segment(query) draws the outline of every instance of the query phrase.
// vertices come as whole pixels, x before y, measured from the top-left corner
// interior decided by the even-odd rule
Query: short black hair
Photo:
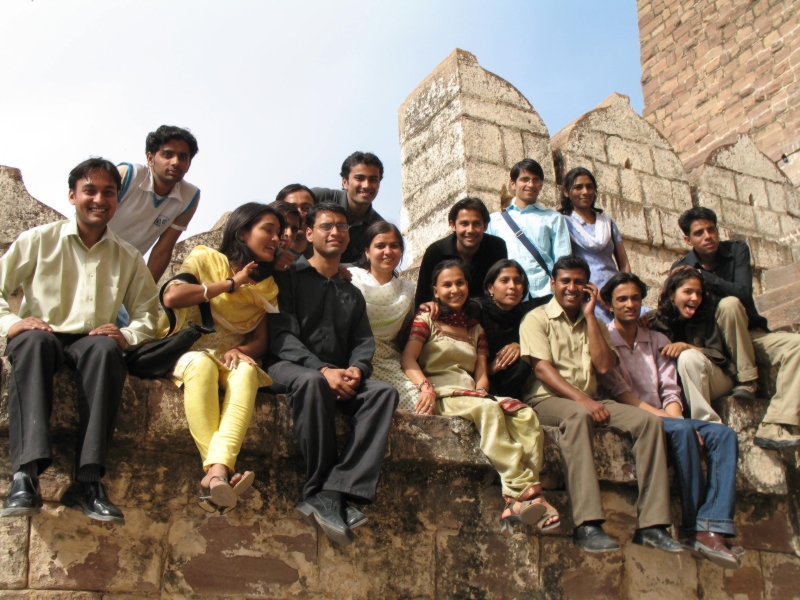
[[[281,189],[276,196],[275,201],[284,201],[287,196],[300,191],[304,191],[308,193],[311,197],[315,205],[317,202],[316,196],[312,190],[306,186],[298,183],[293,183],[295,184],[290,184]]]
[[[287,216],[291,215],[296,216],[302,223],[302,218],[299,209],[292,203],[282,200],[276,200],[269,204],[268,206],[272,207],[277,213],[283,216],[284,220]]]
[[[621,285],[629,283],[633,283],[638,286],[643,300],[646,296],[648,289],[647,285],[635,274],[623,272],[619,272],[613,276],[607,282],[600,291],[600,295],[603,301],[609,306],[611,306],[613,296],[613,292],[615,288]]]
[[[707,220],[712,221],[716,226],[717,222],[717,216],[714,211],[708,208],[699,206],[690,209],[681,214],[678,220],[679,227],[686,236],[690,236],[691,227],[692,223],[697,220]]]
[[[491,266],[486,275],[483,282],[483,288],[488,296],[489,286],[493,285],[504,269],[509,268],[514,268],[520,273],[523,283],[523,291],[522,298],[527,297],[529,290],[529,280],[525,271],[521,265],[517,261],[509,259],[500,259]]]
[[[356,151],[346,158],[342,165],[340,174],[343,179],[348,179],[351,169],[358,165],[362,164],[374,166],[379,169],[380,177],[381,181],[383,179],[384,171],[384,166],[380,159],[373,153],[367,152]]]
[[[489,212],[485,204],[480,199],[472,197],[466,197],[454,204],[450,210],[448,216],[448,222],[456,223],[458,213],[462,210],[474,210],[480,214],[484,224],[488,225],[490,218]]]
[[[122,188],[121,177],[117,168],[111,161],[98,157],[93,157],[82,162],[71,170],[68,177],[69,190],[76,191],[76,183],[80,180],[88,177],[91,171],[96,170],[106,171],[112,178],[116,184],[118,193]]]
[[[347,211],[339,204],[331,202],[323,202],[314,205],[309,210],[306,216],[306,227],[313,228],[318,214],[324,212],[330,212],[343,215],[349,224],[349,219]]]
[[[514,165],[511,170],[510,175],[511,180],[516,182],[516,181],[520,175],[521,171],[525,170],[544,179],[544,174],[542,166],[536,161],[527,157]]]
[[[187,129],[174,126],[163,125],[147,135],[146,142],[146,152],[154,154],[158,151],[161,146],[174,139],[182,140],[188,144],[191,160],[198,153],[199,149],[197,141],[194,135]]]
[[[551,277],[555,280],[558,270],[572,270],[581,269],[585,271],[587,279],[588,281],[591,276],[591,271],[587,262],[583,258],[571,254],[562,256],[556,261],[553,267]]]

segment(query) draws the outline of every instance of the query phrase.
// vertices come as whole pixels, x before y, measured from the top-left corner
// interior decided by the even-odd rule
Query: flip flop
[[[542,501],[546,509],[545,512],[537,524],[538,529],[543,532],[555,529],[561,525],[561,521],[560,516],[556,509],[545,500],[542,497]],[[554,517],[558,519],[545,526],[543,524]]]
[[[250,489],[255,479],[254,472],[250,471],[246,471],[241,475],[241,479],[233,486],[233,490],[237,497],[241,497],[246,491]],[[235,474],[231,479],[236,476]]]
[[[238,500],[238,496],[228,482],[228,478],[221,476],[214,476],[211,480],[218,479],[221,483],[209,488],[203,488],[204,497],[200,495],[199,502],[210,501],[218,507],[224,507],[235,506]]]

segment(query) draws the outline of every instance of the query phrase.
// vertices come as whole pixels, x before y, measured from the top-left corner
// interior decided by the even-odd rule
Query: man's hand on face
[[[347,373],[347,370],[343,369],[323,368],[322,373],[326,379],[329,386],[336,396],[336,400],[341,400],[348,399],[355,396],[355,387],[349,383],[351,375]]]
[[[89,332],[88,336],[108,336],[115,340],[123,350],[128,346],[127,341],[117,326],[113,324],[105,324]]]
[[[585,284],[584,292],[588,299],[583,304],[583,312],[586,317],[593,314],[599,297],[599,291],[595,284],[589,282]]]

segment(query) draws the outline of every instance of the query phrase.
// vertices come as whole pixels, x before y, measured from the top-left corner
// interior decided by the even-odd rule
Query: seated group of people
[[[397,276],[405,247],[401,233],[373,209],[384,167],[374,154],[355,152],[341,166],[342,190],[287,185],[272,204],[246,203],[230,213],[219,249],[197,246],[185,259],[180,275],[164,284],[161,303],[174,319],[159,315],[156,283],[167,268],[175,243],[196,209],[200,191],[182,180],[198,150],[195,138],[187,130],[164,126],[147,136],[147,166],[88,159],[69,173],[69,195],[76,217],[23,232],[0,260],[0,334],[8,338],[10,439],[13,479],[1,515],[35,515],[42,505],[37,478],[52,462],[49,425],[55,372],[65,363],[77,372],[80,421],[73,482],[60,501],[99,521],[124,520],[102,486],[129,354],[138,346],[202,322],[200,306],[209,303],[215,327],[178,359],[169,377],[184,390],[185,414],[202,460],[200,508],[221,515],[233,509],[256,475],[234,468],[261,387],[286,394],[307,471],[298,511],[310,525],[319,525],[333,542],[347,546],[368,517],[356,506],[373,503],[394,410],[461,417],[475,423],[483,450],[498,472],[506,505],[501,517],[501,533],[511,536],[518,522],[549,529],[561,526],[561,517],[542,492],[543,424],[556,428],[577,545],[593,553],[620,549],[603,530],[604,513],[593,455],[594,429],[607,426],[632,438],[639,490],[636,543],[675,553],[690,550],[730,569],[739,567],[742,549],[725,541],[734,535],[737,435],[722,423],[711,402],[729,393],[746,402],[755,400],[758,363],[778,367],[777,390],[754,440],[765,449],[798,446],[800,417],[800,335],[770,332],[753,304],[749,251],[744,241],[719,241],[714,212],[700,207],[685,212],[679,223],[692,250],[668,274],[655,312],[642,309],[648,287],[632,272],[617,225],[596,206],[597,188],[592,172],[578,167],[565,175],[560,212],[536,204],[544,180],[541,165],[527,158],[510,171],[514,201],[505,211],[491,215],[479,198],[464,198],[449,213],[450,234],[425,251],[416,285]],[[671,537],[668,459],[675,467],[683,512],[682,543]],[[351,430],[342,452],[337,449],[334,415],[339,409],[349,417]],[[10,311],[8,298],[20,284],[25,296],[17,316]],[[152,248],[147,265],[141,256]]]

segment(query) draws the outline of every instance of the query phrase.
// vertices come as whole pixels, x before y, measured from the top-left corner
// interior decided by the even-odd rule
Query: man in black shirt
[[[353,542],[352,530],[367,520],[359,510],[347,505],[347,501],[368,504],[374,502],[382,459],[384,455],[393,413],[399,401],[398,391],[387,383],[370,379],[375,346],[363,296],[355,286],[339,277],[340,257],[348,243],[348,225],[345,209],[334,203],[320,203],[310,209],[306,217],[306,234],[315,251],[310,259],[301,256],[290,271],[274,275],[279,288],[279,313],[269,315],[270,349],[273,356],[268,372],[276,384],[287,387],[295,430],[307,467],[307,479],[298,509],[308,524],[319,524],[331,540],[343,546]],[[337,406],[349,416],[353,430],[340,456],[337,450],[334,415]]]
[[[452,234],[430,245],[426,250],[422,260],[418,277],[415,304],[417,308],[422,304],[433,300],[432,282],[431,277],[436,265],[446,259],[460,259],[466,264],[470,298],[483,295],[483,283],[487,273],[494,263],[507,257],[507,249],[505,241],[498,237],[485,233],[489,220],[489,213],[483,202],[476,198],[464,198],[456,203],[450,210],[448,219]]]
[[[695,207],[683,213],[679,219],[679,225],[684,234],[686,243],[694,249],[676,263],[673,268],[686,265],[699,269],[709,290],[719,302],[716,311],[716,319],[738,374],[739,384],[732,395],[742,398],[753,398],[757,387],[757,362],[769,367],[778,366],[776,392],[756,433],[754,443],[761,447],[773,449],[800,446],[800,437],[789,429],[800,426],[800,335],[787,332],[769,332],[766,319],[757,312],[753,296],[749,246],[742,240],[719,241],[716,213],[706,207]]]
[[[339,190],[324,188],[311,188],[318,202],[332,202],[338,204],[345,209],[350,225],[349,242],[341,257],[341,263],[354,263],[364,252],[364,233],[367,227],[375,222],[386,221],[373,209],[372,204],[379,191],[380,183],[383,178],[384,168],[379,158],[373,154],[357,151],[347,157],[342,165],[341,173],[343,189]]]

